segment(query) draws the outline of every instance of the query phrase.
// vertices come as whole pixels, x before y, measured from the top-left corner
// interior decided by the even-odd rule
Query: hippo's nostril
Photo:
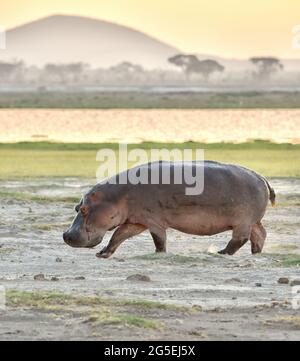
[[[64,232],[63,234],[63,238],[65,242],[67,242],[71,240],[71,238],[68,232]]]

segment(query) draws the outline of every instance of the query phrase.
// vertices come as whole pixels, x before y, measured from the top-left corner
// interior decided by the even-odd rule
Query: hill
[[[7,49],[0,53],[1,59],[9,60],[16,59],[24,60],[28,64],[41,66],[47,63],[63,63],[84,62],[96,67],[108,67],[124,61],[128,61],[139,64],[147,68],[167,67],[167,58],[179,52],[179,50],[152,37],[141,32],[128,27],[105,21],[77,16],[57,15],[53,15],[12,29],[7,31]]]

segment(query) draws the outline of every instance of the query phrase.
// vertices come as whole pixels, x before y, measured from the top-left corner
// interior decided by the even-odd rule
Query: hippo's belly
[[[211,209],[204,210],[197,207],[190,207],[184,210],[180,209],[180,211],[172,211],[166,212],[165,216],[166,222],[169,227],[188,234],[201,235],[212,235],[216,234],[232,229],[233,222],[230,216],[222,214]]]

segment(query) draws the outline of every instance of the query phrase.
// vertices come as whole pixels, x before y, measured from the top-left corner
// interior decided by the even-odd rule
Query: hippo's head
[[[75,208],[77,213],[70,227],[63,235],[64,242],[73,247],[81,247],[92,248],[101,242],[106,232],[113,229],[119,225],[122,221],[124,212],[122,212],[122,208],[119,202],[113,202],[107,199],[106,201],[102,191],[92,190],[86,194]]]

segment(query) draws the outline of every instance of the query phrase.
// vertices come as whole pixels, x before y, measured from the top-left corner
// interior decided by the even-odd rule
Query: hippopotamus
[[[211,236],[226,231],[232,230],[232,237],[226,247],[218,253],[232,255],[250,239],[252,253],[258,253],[262,251],[266,237],[266,232],[261,222],[266,210],[268,201],[275,205],[275,193],[265,177],[251,170],[241,166],[210,161],[193,161],[184,165],[192,171],[200,167],[203,171],[204,186],[202,193],[193,195],[186,194],[186,185],[184,179],[180,185],[171,180],[170,184],[165,184],[160,176],[158,182],[153,182],[132,184],[128,182],[120,182],[121,176],[128,177],[128,170],[100,182],[85,194],[75,209],[77,213],[70,228],[62,235],[64,240],[69,246],[92,248],[100,243],[107,231],[115,230],[107,246],[95,255],[100,258],[108,258],[115,252],[122,242],[149,229],[157,252],[166,252],[166,230],[170,228],[192,235]],[[148,171],[149,179],[153,170],[163,171],[167,166],[174,173],[182,163],[159,161],[138,166],[132,169],[137,173]]]

